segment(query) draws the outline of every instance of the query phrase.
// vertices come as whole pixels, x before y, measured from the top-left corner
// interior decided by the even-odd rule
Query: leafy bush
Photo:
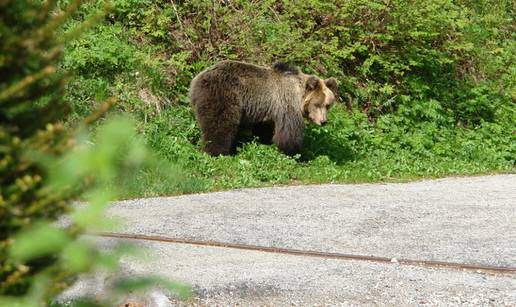
[[[77,275],[99,266],[114,268],[123,249],[116,249],[110,252],[101,252],[77,238],[88,226],[101,226],[102,211],[110,198],[116,196],[115,182],[128,177],[127,173],[135,172],[148,156],[146,149],[135,134],[133,122],[126,119],[113,120],[99,128],[94,139],[88,136],[87,127],[105,112],[115,100],[109,98],[96,112],[81,120],[79,125],[65,129],[64,125],[69,109],[63,95],[67,80],[58,66],[65,43],[94,22],[103,12],[98,12],[76,27],[62,33],[61,27],[77,9],[80,1],[71,1],[61,10],[55,6],[56,1],[0,1],[0,37],[2,44],[0,51],[0,239],[0,306],[40,306],[50,304],[55,297],[72,283]],[[56,225],[56,220],[72,210],[72,201],[77,199],[86,192],[90,203],[86,208],[74,211],[70,218],[70,224],[67,228]],[[180,294],[189,293],[187,288],[173,283],[168,285]],[[99,55],[110,65],[115,63],[108,53]],[[117,290],[127,290],[125,282]]]
[[[78,73],[83,75],[90,74],[104,76],[109,75],[116,71],[125,70],[132,70],[135,66],[135,47],[118,39],[123,33],[121,26],[99,26],[95,32],[88,32],[80,38],[75,40],[69,44],[70,51],[65,54],[63,66],[69,70],[73,69]]]
[[[22,295],[28,292],[33,283],[34,275],[47,268],[52,268],[60,273],[64,273],[61,267],[56,266],[52,258],[46,257],[30,263],[18,263],[10,260],[8,252],[13,243],[14,235],[22,229],[26,228],[41,219],[55,219],[69,209],[69,202],[80,190],[80,186],[58,193],[45,186],[46,171],[28,153],[36,153],[50,157],[57,157],[70,147],[69,138],[59,121],[67,109],[61,97],[64,87],[62,74],[57,72],[55,64],[61,53],[62,43],[55,37],[54,32],[70,12],[66,10],[51,19],[52,7],[28,1],[3,1],[0,7],[1,16],[0,33],[3,42],[2,46],[0,66],[0,116],[2,124],[0,128],[1,156],[0,233],[0,295]],[[68,274],[56,274],[47,295],[51,296],[60,291],[62,279]],[[72,3],[70,10],[76,5]]]
[[[91,35],[103,40],[103,31],[122,31],[116,44],[133,46],[135,65],[125,65],[99,76],[95,71],[84,73],[73,84],[72,99],[86,102],[74,104],[78,111],[85,112],[97,89],[108,91],[121,99],[120,111],[134,113],[146,141],[164,157],[180,163],[193,174],[189,177],[199,190],[298,182],[368,181],[500,171],[513,171],[516,153],[513,124],[516,120],[514,101],[516,97],[514,56],[516,49],[512,1],[431,0],[420,2],[402,0],[384,1],[361,0],[355,1],[216,1],[196,0],[184,2],[116,0],[114,10]],[[260,144],[243,144],[235,157],[210,158],[199,152],[198,142],[200,135],[188,103],[188,86],[193,77],[204,68],[222,59],[234,59],[267,65],[279,60],[294,62],[306,72],[326,77],[338,77],[343,106],[331,110],[331,124],[323,128],[307,126],[304,149],[299,159],[289,159]],[[179,192],[157,188],[142,193],[147,195]],[[141,95],[142,91],[153,94],[154,100]],[[72,54],[77,50],[73,47],[68,50]],[[270,160],[264,166],[264,157]]]

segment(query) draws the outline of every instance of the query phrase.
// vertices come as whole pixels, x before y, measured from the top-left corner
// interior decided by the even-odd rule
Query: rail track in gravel
[[[103,232],[97,232],[95,233],[89,233],[89,235],[119,239],[160,242],[211,247],[215,247],[272,253],[278,254],[319,258],[346,260],[365,261],[382,263],[406,265],[433,268],[443,268],[474,272],[477,273],[503,274],[516,274],[516,267],[483,265],[431,260],[419,260],[398,258],[375,256],[339,253],[305,250],[276,247],[261,246],[255,245],[203,240],[193,240],[154,235],[130,234],[125,233]]]

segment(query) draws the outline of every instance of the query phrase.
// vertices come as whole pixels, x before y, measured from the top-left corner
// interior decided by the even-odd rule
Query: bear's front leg
[[[300,152],[303,144],[304,132],[304,122],[303,118],[301,114],[285,114],[277,120],[276,119],[273,139],[273,143],[284,153],[291,156],[296,154]]]

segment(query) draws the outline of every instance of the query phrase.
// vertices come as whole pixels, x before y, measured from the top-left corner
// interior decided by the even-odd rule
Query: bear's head
[[[327,121],[327,113],[328,111],[337,99],[338,95],[338,88],[336,78],[331,78],[324,80],[314,76],[309,76],[306,82],[306,85],[303,106],[303,116],[318,125],[323,126]]]

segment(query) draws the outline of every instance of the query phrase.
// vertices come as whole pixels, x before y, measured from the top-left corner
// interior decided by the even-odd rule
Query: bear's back
[[[214,77],[218,79],[222,76],[222,79],[234,78],[245,79],[261,79],[265,80],[270,79],[271,69],[264,67],[259,66],[252,64],[242,62],[229,60],[225,60],[218,63],[211,67],[209,74]]]
[[[243,98],[249,95],[256,95],[260,96],[263,93],[271,91],[280,81],[272,69],[247,63],[229,60],[224,60],[204,70],[192,80],[190,90],[192,104],[196,103],[196,98],[199,94],[211,96],[228,95],[232,93],[240,93],[237,95]]]
[[[237,61],[225,60],[210,67],[202,72],[192,80],[190,91],[190,101],[192,106],[205,107],[218,105],[221,109],[227,107],[236,107],[244,110],[243,116],[253,121],[258,121],[269,117],[269,113],[280,113],[280,109],[286,108],[290,105],[297,106],[301,100],[302,92],[302,76],[291,66],[275,65],[271,67],[265,67]]]

